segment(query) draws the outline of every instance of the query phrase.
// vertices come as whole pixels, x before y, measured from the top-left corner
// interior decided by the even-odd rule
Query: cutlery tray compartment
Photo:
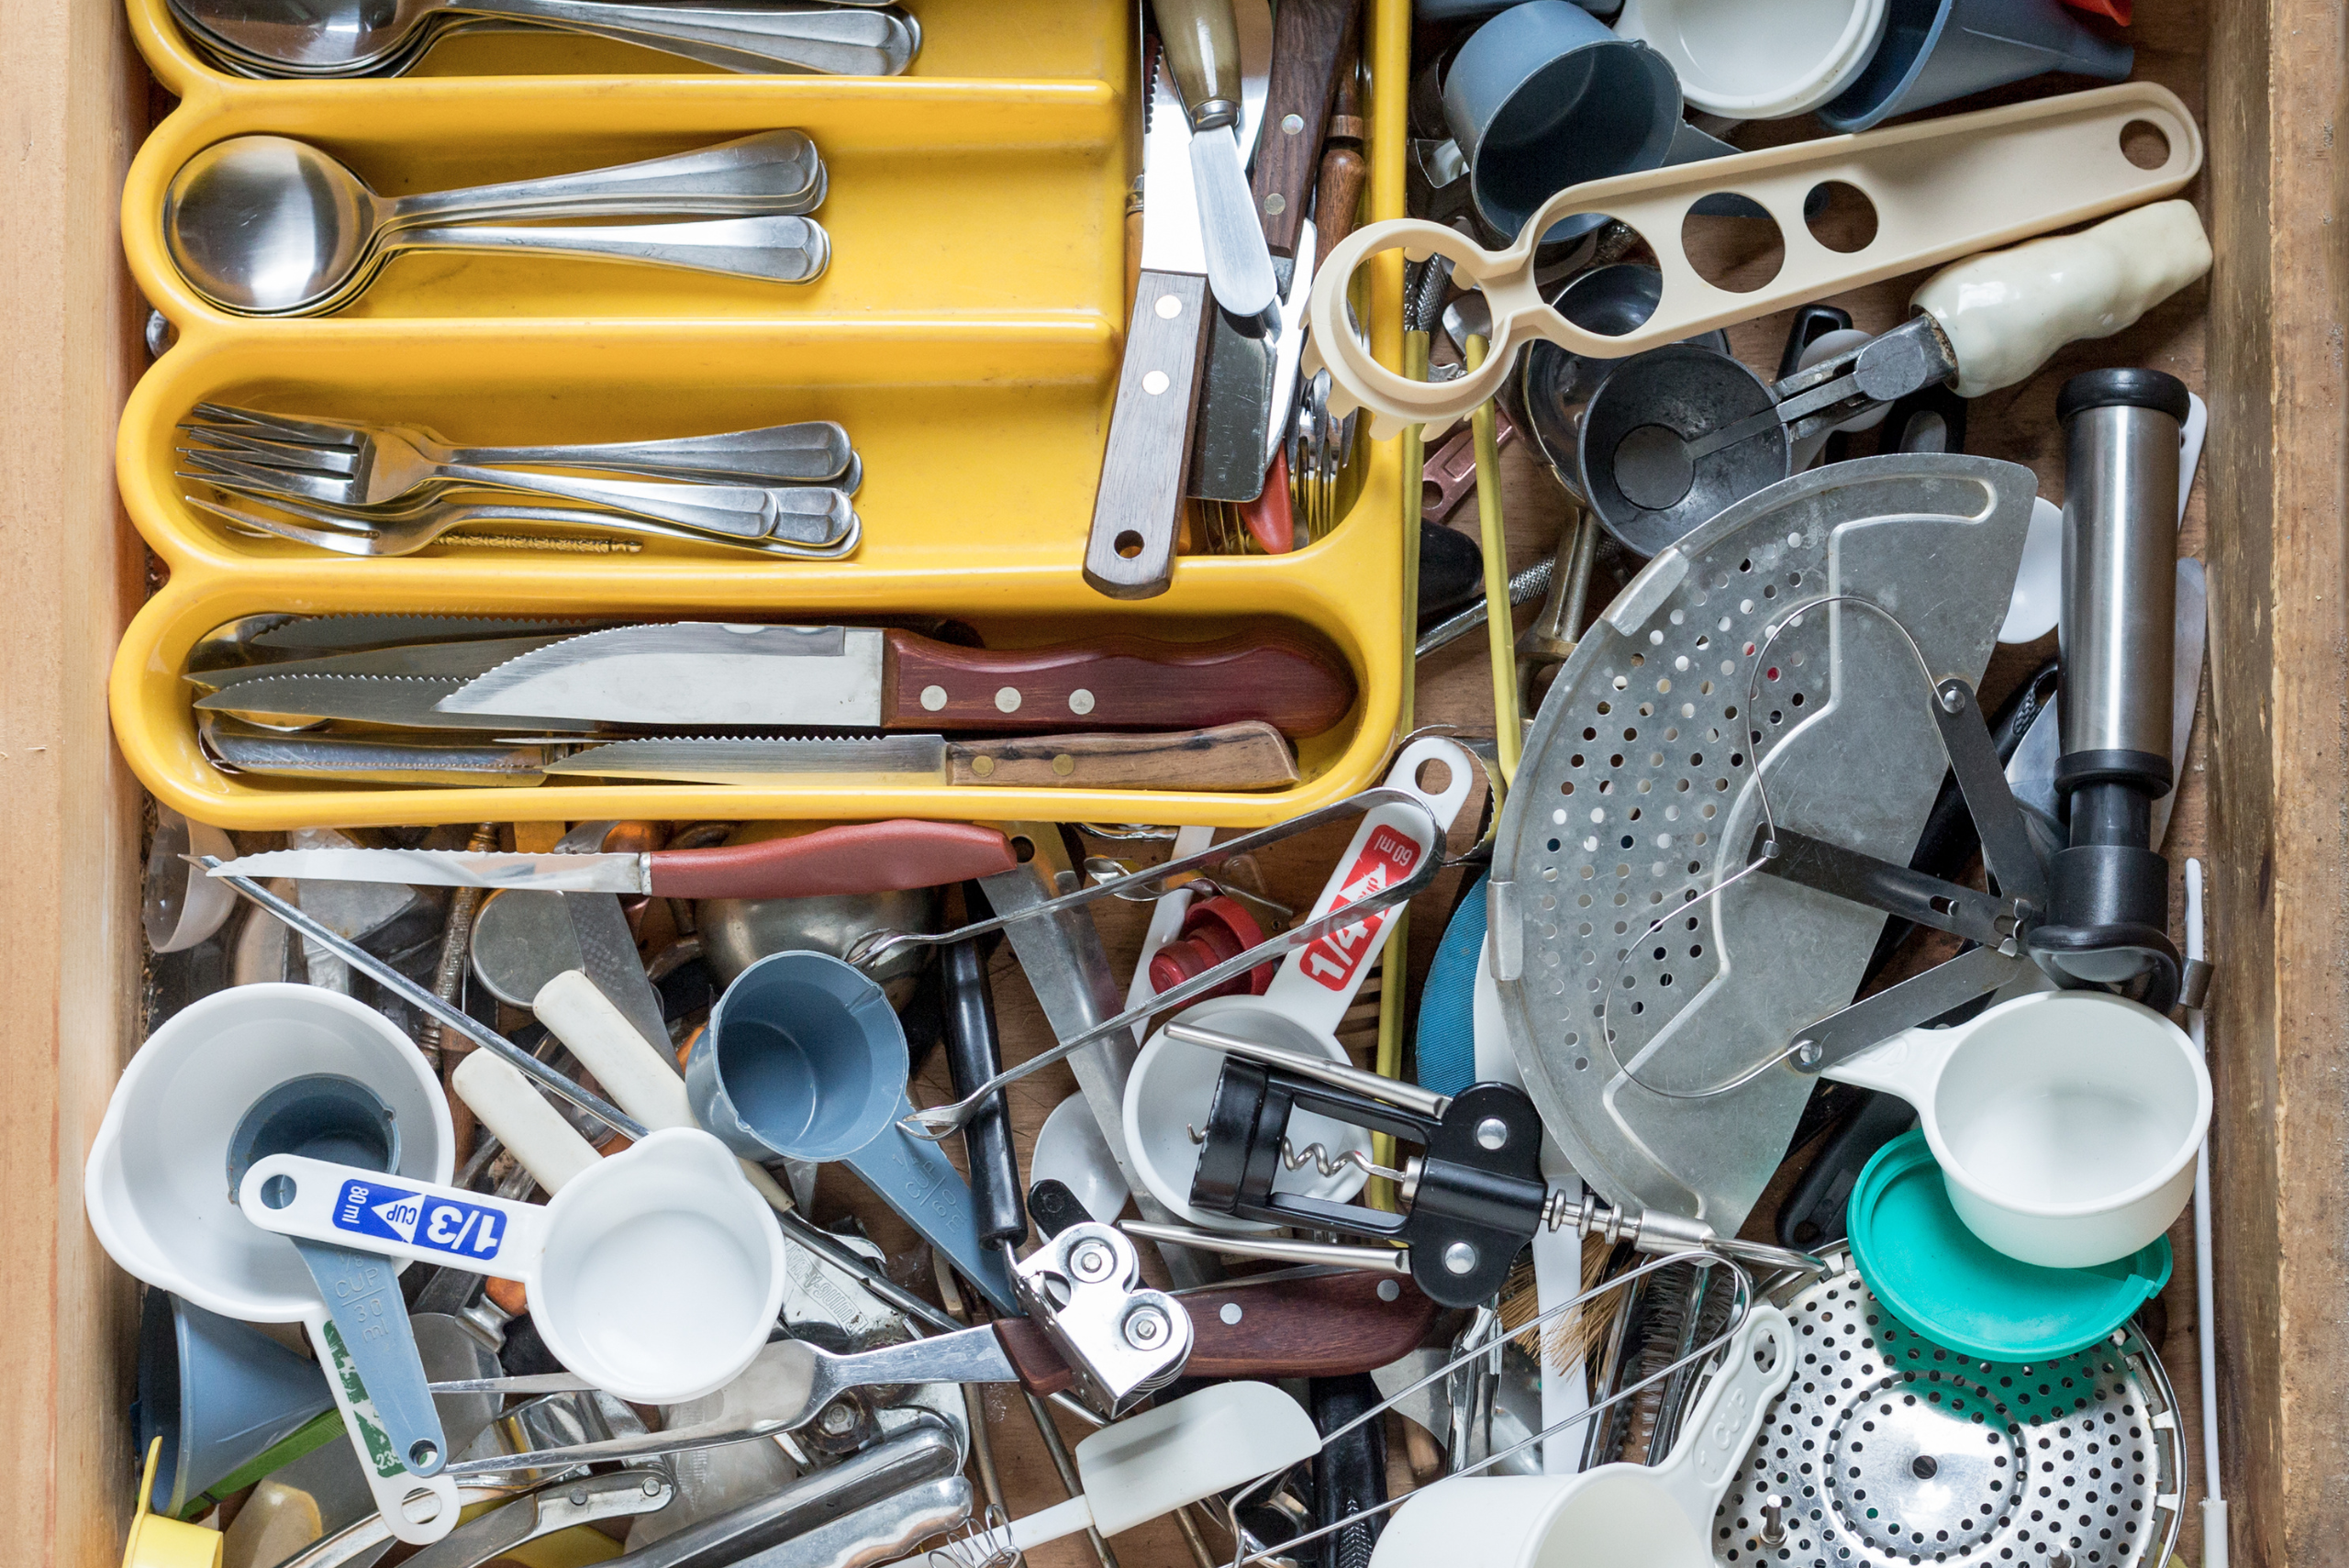
[[[1370,783],[1396,726],[1404,645],[1397,442],[1361,444],[1361,487],[1346,522],[1291,556],[1186,556],[1162,598],[1120,605],[1087,587],[1079,574],[1128,309],[1126,198],[1139,162],[1131,8],[1119,0],[943,0],[920,6],[925,49],[908,77],[440,75],[465,60],[511,60],[519,46],[661,70],[666,57],[587,41],[492,32],[451,39],[409,78],[286,83],[229,78],[195,59],[160,0],[132,0],[133,37],[181,102],[133,161],[123,200],[125,246],[139,289],[170,320],[176,340],[134,389],[119,428],[117,473],[128,514],[168,573],[120,645],[110,688],[117,739],[142,784],[190,817],[231,828],[467,820],[490,816],[710,817],[968,817],[972,792],[889,779],[863,789],[546,784],[521,807],[516,792],[302,784],[221,774],[204,759],[181,670],[189,647],[222,622],[257,612],[501,614],[830,622],[922,615],[1051,629],[1030,643],[1099,631],[1201,636],[1258,616],[1311,631],[1351,664],[1357,701],[1338,728],[1299,744],[1300,785],[1271,794],[989,790],[990,816],[1253,825],[1303,811]],[[350,557],[241,533],[184,504],[174,427],[200,402],[424,427],[462,444],[643,439],[825,417],[844,425],[863,462],[861,547],[839,562],[774,560],[679,540],[595,557],[437,542],[402,557]],[[312,141],[342,160],[383,196],[601,166],[785,127],[805,130],[825,157],[830,269],[814,284],[774,284],[608,262],[442,253],[397,257],[351,308],[318,318],[249,318],[213,309],[182,282],[163,248],[163,193],[189,155],[228,136],[273,133]],[[1370,217],[1399,214],[1406,0],[1374,0],[1366,51],[1374,69]],[[1365,314],[1387,324],[1398,316],[1399,257],[1371,274]]]

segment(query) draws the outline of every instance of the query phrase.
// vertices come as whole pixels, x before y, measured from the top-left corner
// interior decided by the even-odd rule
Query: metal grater
[[[1799,1332],[1802,1357],[1794,1380],[1766,1411],[1762,1433],[1715,1515],[1714,1562],[1733,1568],[1875,1568],[1958,1562],[2053,1568],[2127,1568],[2167,1562],[2181,1524],[2184,1462],[2172,1391],[2154,1348],[2130,1324],[2099,1345],[2044,1364],[1975,1361],[1920,1339],[1883,1311],[1837,1245],[1827,1253],[1837,1272],[1772,1294]]]
[[[1776,877],[1755,875],[1701,896],[1746,863],[1760,817],[1749,743],[1755,730],[1778,825],[1905,865],[1947,766],[1910,636],[1934,676],[1981,677],[2009,601],[2036,488],[2028,468],[1964,454],[1904,454],[1832,465],[1781,483],[1731,507],[1652,560],[1584,636],[1542,704],[1498,828],[1490,887],[1491,959],[1513,1054],[1546,1124],[1582,1176],[1613,1203],[1702,1220],[1724,1236],[1735,1233],[1781,1159],[1814,1081],[1782,1066],[1730,1093],[1689,1099],[1782,1052],[1800,1029],[1851,1002],[1883,921],[1881,913]],[[1863,597],[1893,617],[1831,602],[1770,639],[1790,609],[1827,595]],[[1612,1049],[1600,1040],[1600,999],[1609,993]],[[1760,698],[1744,711],[1760,664]]]

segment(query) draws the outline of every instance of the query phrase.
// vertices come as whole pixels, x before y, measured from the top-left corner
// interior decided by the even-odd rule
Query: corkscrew
[[[1374,1163],[1362,1151],[1349,1150],[1333,1158],[1325,1144],[1316,1142],[1297,1151],[1292,1141],[1284,1135],[1277,1147],[1283,1168],[1292,1172],[1311,1164],[1319,1176],[1329,1177],[1346,1168],[1357,1169],[1371,1176],[1382,1177],[1399,1183],[1407,1179],[1407,1173]],[[1193,1145],[1204,1145],[1208,1136],[1187,1122],[1185,1129]]]
[[[1809,1254],[1716,1235],[1704,1222],[1654,1211],[1634,1214],[1593,1195],[1551,1191],[1540,1170],[1541,1120],[1528,1095],[1513,1085],[1486,1082],[1448,1096],[1340,1063],[1177,1021],[1165,1029],[1169,1039],[1225,1054],[1205,1133],[1190,1132],[1201,1149],[1189,1201],[1199,1209],[1275,1224],[1352,1234],[1395,1245],[1361,1246],[1266,1240],[1135,1221],[1123,1227],[1135,1235],[1229,1253],[1385,1270],[1411,1276],[1429,1297],[1447,1307],[1471,1307],[1497,1294],[1520,1251],[1539,1229],[1568,1230],[1656,1254],[1704,1251],[1768,1268],[1825,1269]],[[1399,1171],[1378,1167],[1354,1151],[1332,1160],[1320,1143],[1297,1150],[1286,1134],[1290,1114],[1302,1107],[1419,1147]],[[1308,1163],[1327,1175],[1350,1163],[1398,1183],[1403,1210],[1395,1214],[1272,1188],[1276,1174]]]

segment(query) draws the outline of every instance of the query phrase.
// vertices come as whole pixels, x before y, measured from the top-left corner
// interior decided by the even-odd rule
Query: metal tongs
[[[951,1104],[916,1110],[899,1125],[910,1135],[935,1141],[957,1130],[1000,1090],[1096,1042],[1118,1035],[1302,946],[1417,895],[1451,862],[1431,853],[1405,879],[1353,902],[1336,906],[1320,917],[1297,925],[1078,1034],[1061,1037],[1056,1046],[994,1075],[968,1095]],[[850,950],[847,962],[868,970],[902,945],[947,945],[1005,929],[1015,922],[1051,917],[1107,898],[1155,898],[1169,890],[1171,879],[1214,872],[1229,862],[1327,824],[1392,805],[1409,806],[1429,818],[1431,841],[1442,845],[1446,832],[1424,802],[1407,791],[1383,785],[1150,870],[1130,873],[1035,906],[941,933],[871,933]]]

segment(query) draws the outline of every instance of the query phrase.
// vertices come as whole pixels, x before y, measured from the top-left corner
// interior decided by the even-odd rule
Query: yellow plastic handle
[[[1448,228],[1409,218],[1369,225],[1336,247],[1314,280],[1306,368],[1330,371],[1332,411],[1370,410],[1373,437],[1386,439],[1407,423],[1424,422],[1431,436],[1497,393],[1520,345],[1538,337],[1576,354],[1616,359],[1864,284],[2060,228],[2174,194],[2201,168],[2204,145],[2192,116],[2173,92],[2143,82],[1588,183],[1552,196],[1507,250],[1488,252]],[[1370,256],[1397,248],[1415,260],[1433,252],[1453,261],[1454,281],[1482,289],[1494,323],[1490,358],[1476,372],[1447,383],[1413,382],[1378,363],[1348,316],[1346,295],[1352,275]],[[1649,242],[1664,277],[1656,311],[1635,332],[1609,339],[1573,326],[1542,299],[1532,273],[1538,239],[1566,217],[1596,213],[1621,220]],[[1731,293],[1702,279],[1681,247],[1684,218],[1704,196],[1731,192],[1760,205],[1777,224],[1786,257],[1775,279],[1748,293]],[[1807,228],[1804,204],[1812,192],[1834,183],[1852,187],[1875,208],[1876,234],[1855,251],[1832,250]],[[2123,151],[2126,134],[2140,124],[2158,131],[2168,146],[2157,166],[2141,168]]]

